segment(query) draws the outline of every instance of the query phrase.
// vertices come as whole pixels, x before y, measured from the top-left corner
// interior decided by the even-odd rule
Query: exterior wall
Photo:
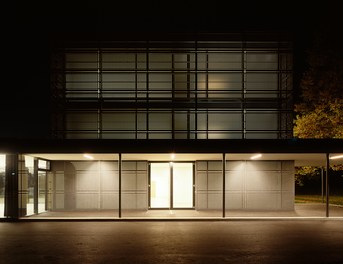
[[[225,198],[226,210],[244,209],[253,210],[294,210],[294,161],[227,161],[225,175]],[[84,210],[119,209],[119,184],[118,161],[54,161],[50,175],[53,189],[51,196],[53,210]],[[196,161],[195,180],[195,210],[221,210],[223,203],[223,192],[222,161]],[[122,161],[121,200],[122,210],[148,210],[148,161]]]
[[[126,43],[127,48],[123,47],[123,43],[109,42],[106,48],[93,47],[83,48],[81,42],[79,48],[57,48],[52,55],[51,83],[56,107],[55,111],[53,132],[55,137],[68,139],[240,139],[267,138],[271,139],[292,137],[292,50],[291,43],[286,41],[205,41],[171,42],[145,41]]]
[[[123,161],[122,164],[122,209],[135,210],[148,210],[148,162],[144,161]]]
[[[294,161],[229,161],[226,165],[226,175],[225,184],[226,193],[225,195],[226,199],[225,203],[228,210],[233,209],[270,210],[294,210]]]
[[[222,208],[222,194],[223,188],[222,165],[222,161],[196,161],[196,175],[195,180],[196,190],[195,199],[196,203],[195,204],[197,210],[204,210],[208,209],[219,210]]]
[[[52,192],[53,210],[81,210],[104,209],[119,209],[119,184],[118,161],[92,161],[86,162],[82,161],[55,161],[53,165],[51,176],[53,179],[54,191]],[[148,175],[147,162],[143,161],[135,162],[122,161],[122,200],[122,209],[131,209],[148,210],[148,183],[147,179]]]
[[[53,207],[52,205],[53,210],[77,210],[112,209],[118,209],[119,199],[118,172],[118,162],[100,161],[91,161],[87,162],[83,161],[54,161],[52,164],[52,173],[54,189],[52,193]]]

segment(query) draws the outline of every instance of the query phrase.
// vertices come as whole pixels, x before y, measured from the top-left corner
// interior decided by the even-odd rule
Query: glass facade
[[[5,203],[5,186],[6,160],[6,155],[2,154],[0,154],[0,218],[4,217]]]
[[[54,121],[54,135],[59,138],[76,139],[82,138],[143,139],[203,139],[288,138],[292,137],[292,55],[290,42],[216,42],[194,41],[190,42],[142,42],[124,43],[110,43],[111,47],[95,48],[66,48],[55,51],[52,61],[52,89],[57,108]]]

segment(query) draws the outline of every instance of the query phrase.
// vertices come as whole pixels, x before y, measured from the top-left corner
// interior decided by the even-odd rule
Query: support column
[[[122,190],[121,192],[122,187],[121,189],[122,167],[122,155],[120,152],[119,154],[118,167],[119,183],[119,203],[118,208],[119,210],[118,215],[120,219],[122,215],[121,208],[121,194]]]
[[[223,178],[222,195],[223,202],[222,200],[222,217],[225,218],[225,212],[226,214],[225,210],[226,206],[225,201],[225,179],[226,163],[226,159],[225,161],[226,156],[224,152],[222,155],[222,174]]]
[[[330,154],[328,153],[326,153],[326,217],[329,217],[329,173],[330,163],[329,158]]]
[[[19,217],[18,190],[18,155],[16,154],[6,154],[6,161],[5,184],[5,203],[4,216],[8,218],[16,219]]]

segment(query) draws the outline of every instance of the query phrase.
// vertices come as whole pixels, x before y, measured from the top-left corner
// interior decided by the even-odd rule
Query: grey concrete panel
[[[197,190],[206,190],[208,189],[207,182],[207,172],[197,172],[196,179],[196,184]]]
[[[54,174],[55,178],[55,191],[63,191],[64,189],[64,174],[62,173],[56,173]]]
[[[123,191],[127,190],[132,191],[136,190],[136,172],[132,172],[130,173],[126,171],[127,172],[123,172],[122,177],[122,189]]]
[[[101,171],[101,190],[104,191],[118,190],[119,188],[119,177],[117,172],[115,171]]]
[[[223,199],[222,193],[216,192],[209,192],[208,195],[208,209],[221,209],[223,204],[222,203],[222,197]]]
[[[117,193],[105,193],[101,194],[101,209],[118,209],[119,205],[118,206],[119,194]]]
[[[208,190],[222,190],[223,188],[223,177],[222,172],[215,172],[209,171],[208,174]]]
[[[147,176],[146,172],[140,173],[141,172],[137,173],[137,180],[136,178],[137,184],[137,190],[147,190],[148,182],[148,178],[147,180],[148,174]]]
[[[76,196],[76,209],[88,209],[86,210],[93,209],[99,209],[99,193],[95,193],[90,192],[86,193],[77,193]]]
[[[196,195],[196,208],[197,210],[208,209],[208,197],[207,192],[200,192],[198,191]]]
[[[247,171],[263,171],[272,170],[274,171],[281,170],[281,162],[279,161],[247,161],[246,163],[247,167]]]
[[[54,209],[63,209],[65,208],[64,199],[64,193],[57,193],[55,194]]]
[[[146,161],[140,161],[138,162],[137,163],[137,170],[146,171],[148,170],[148,162]]]
[[[80,171],[84,170],[87,171],[99,171],[99,162],[97,161],[74,161],[70,162],[73,166],[75,170]]]
[[[294,172],[286,171],[287,172],[282,172],[282,190],[285,191],[290,191],[294,190],[295,186],[295,177]]]
[[[214,170],[222,171],[222,166],[223,168],[222,161],[209,161],[208,164],[208,169],[209,171]]]
[[[281,190],[281,177],[280,172],[262,171],[248,171],[246,175],[246,190],[264,190],[268,191],[273,190]]]
[[[207,162],[205,161],[197,161],[196,164],[196,170],[203,171],[207,171]]]
[[[244,176],[241,171],[226,171],[225,180],[225,190],[229,190],[231,191],[233,190],[238,191],[242,191],[243,189],[243,182]]]
[[[227,161],[226,164],[226,170],[229,171],[239,171],[244,172],[245,168],[245,161]]]
[[[78,172],[76,175],[76,190],[79,191],[90,190],[99,191],[100,187],[100,176],[98,171],[89,171],[85,172],[81,172],[83,173]]]
[[[123,161],[122,164],[122,169],[123,171],[128,170],[133,170],[135,171],[137,169],[137,165],[135,161]]]
[[[225,197],[225,208],[228,209],[241,209],[244,207],[243,204],[243,193],[241,192],[226,192]]]
[[[102,172],[105,171],[118,171],[118,162],[116,161],[101,161],[100,164],[100,169]]]

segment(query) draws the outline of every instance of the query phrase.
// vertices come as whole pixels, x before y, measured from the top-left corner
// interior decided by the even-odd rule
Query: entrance
[[[186,209],[194,208],[194,164],[181,162],[166,163],[150,163],[149,192],[149,208],[154,209]]]

